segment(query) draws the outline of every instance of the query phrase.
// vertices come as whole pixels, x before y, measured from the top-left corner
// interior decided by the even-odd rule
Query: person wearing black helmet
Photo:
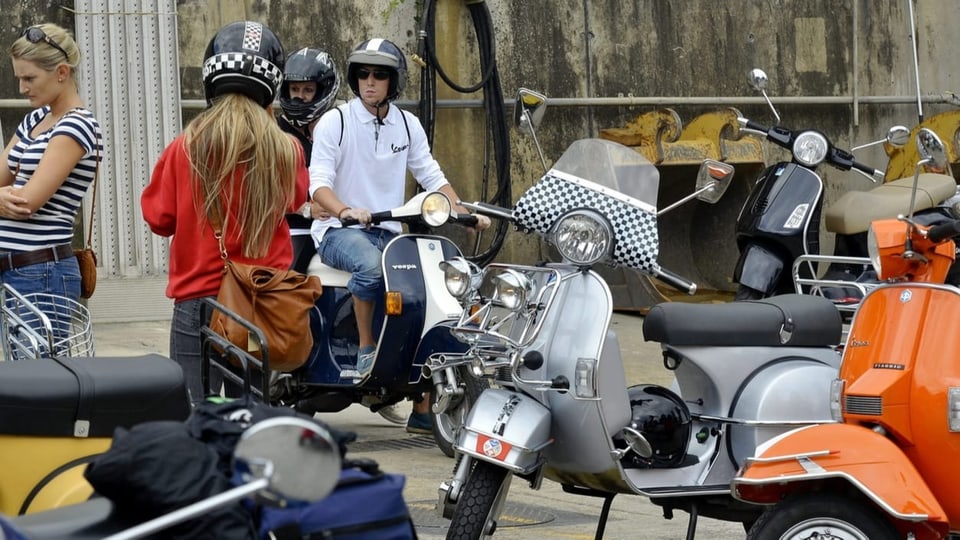
[[[255,21],[239,21],[222,27],[208,44],[202,69],[204,92],[208,106],[164,149],[140,198],[144,218],[153,233],[170,238],[167,296],[175,300],[170,335],[170,356],[182,367],[192,402],[197,403],[205,397],[201,381],[200,327],[208,323],[200,317],[202,299],[217,297],[223,274],[222,246],[229,260],[287,270],[292,262],[292,248],[284,214],[296,211],[305,200],[309,180],[301,146],[279,128],[271,109],[283,78],[284,52],[279,40],[270,29]],[[218,370],[211,370],[211,389],[218,390],[222,381]]]
[[[309,166],[312,146],[312,129],[319,117],[334,104],[340,85],[340,77],[335,65],[329,54],[321,49],[304,47],[290,54],[286,60],[283,82],[280,87],[279,102],[283,113],[277,118],[281,129],[297,138],[304,150],[307,165]],[[297,213],[287,214],[293,248],[293,260],[292,269],[306,274],[311,258],[317,253],[309,231],[313,218],[328,217],[319,204],[307,202]]]
[[[401,229],[399,223],[389,222],[368,228],[371,212],[386,210],[401,205],[405,198],[405,181],[408,170],[424,190],[438,190],[449,196],[456,212],[467,213],[457,204],[459,198],[431,153],[425,132],[416,116],[392,104],[402,92],[407,80],[407,65],[402,51],[390,40],[375,38],[362,42],[349,54],[346,64],[346,79],[356,98],[322,116],[314,129],[313,149],[310,168],[310,199],[319,203],[332,217],[315,220],[312,229],[319,254],[325,264],[354,273],[347,286],[353,297],[360,346],[354,378],[361,381],[369,376],[376,358],[376,343],[372,329],[375,302],[382,291],[381,250]],[[426,405],[418,403],[407,427],[422,431]],[[362,225],[346,228],[340,226],[339,218],[355,218]],[[477,230],[489,227],[490,221],[484,216],[478,216]]]

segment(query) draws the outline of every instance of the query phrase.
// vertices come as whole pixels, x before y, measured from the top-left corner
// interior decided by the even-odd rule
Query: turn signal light
[[[386,293],[385,308],[386,315],[391,316],[398,316],[402,314],[402,294],[398,291],[391,291]]]

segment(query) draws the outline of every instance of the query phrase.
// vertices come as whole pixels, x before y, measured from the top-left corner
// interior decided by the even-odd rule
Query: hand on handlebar
[[[491,220],[487,216],[479,214],[473,214],[476,219],[476,223],[471,227],[478,231],[482,231],[488,228],[491,224]]]
[[[371,222],[371,214],[369,210],[362,208],[347,208],[340,212],[339,218],[341,222],[348,221],[352,221],[358,224],[367,225]]]

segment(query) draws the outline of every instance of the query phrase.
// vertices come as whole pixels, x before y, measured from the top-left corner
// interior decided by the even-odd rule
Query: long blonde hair
[[[193,173],[193,180],[198,189],[194,193],[198,195],[197,207],[212,223],[227,227],[241,238],[244,256],[255,259],[264,256],[295,195],[297,168],[296,141],[281,130],[272,114],[249,98],[240,94],[227,94],[216,99],[212,106],[194,119],[185,130],[185,140]],[[227,208],[235,208],[238,224],[226,223]],[[241,181],[240,190],[233,190],[235,181]],[[240,201],[231,200],[236,193],[244,198]]]

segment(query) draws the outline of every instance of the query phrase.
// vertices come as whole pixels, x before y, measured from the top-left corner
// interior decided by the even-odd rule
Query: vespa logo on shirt
[[[404,151],[409,147],[409,143],[402,146],[398,146],[394,144],[391,144],[391,149],[393,153],[399,153]]]

